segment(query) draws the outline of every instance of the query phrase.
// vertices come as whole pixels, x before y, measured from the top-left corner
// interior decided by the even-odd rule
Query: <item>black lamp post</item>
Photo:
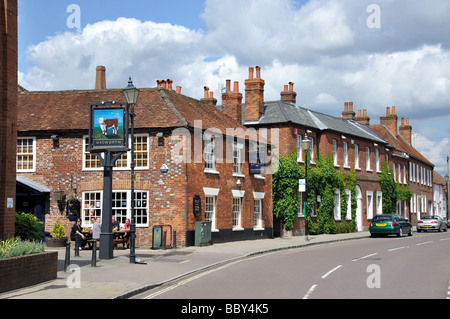
[[[309,237],[308,220],[307,208],[308,192],[308,184],[307,180],[308,166],[308,152],[310,151],[311,145],[311,140],[307,137],[307,133],[305,133],[305,137],[302,141],[302,148],[305,153],[305,203],[306,201],[304,214],[305,218],[305,238],[307,242],[309,240],[308,235]]]
[[[127,88],[122,89],[127,102],[127,107],[129,108],[129,112],[131,123],[131,215],[130,238],[130,263],[136,263],[135,248],[135,237],[136,233],[135,214],[135,196],[134,187],[135,175],[134,170],[135,166],[134,151],[134,119],[135,115],[134,111],[138,98],[140,90],[135,87],[130,76]]]

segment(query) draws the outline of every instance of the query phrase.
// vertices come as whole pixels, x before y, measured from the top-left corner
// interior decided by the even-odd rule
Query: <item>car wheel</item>
[[[397,235],[398,237],[402,237],[403,236],[403,232],[401,227],[400,226],[399,231]]]
[[[413,236],[413,231],[411,226],[408,233],[408,236]]]
[[[438,228],[438,232],[442,232],[442,226]]]

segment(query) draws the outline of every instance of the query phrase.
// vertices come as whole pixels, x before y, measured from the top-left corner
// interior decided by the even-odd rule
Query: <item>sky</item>
[[[345,102],[354,102],[354,110],[367,109],[371,124],[379,124],[379,117],[386,114],[386,107],[395,106],[399,119],[409,117],[413,132],[413,145],[435,165],[435,170],[443,176],[447,173],[447,157],[450,151],[450,0],[301,0],[157,0],[68,0],[19,0],[19,83],[28,90],[54,90],[93,89],[95,85],[95,69],[97,65],[106,66],[107,88],[124,88],[130,75],[136,87],[155,87],[158,79],[173,79],[175,86],[181,86],[183,94],[199,99],[203,97],[203,86],[209,86],[219,100],[226,80],[239,81],[242,94],[249,67],[261,66],[261,75],[265,82],[265,100],[279,100],[283,86],[293,81],[297,97],[297,105],[335,116],[341,116]]]

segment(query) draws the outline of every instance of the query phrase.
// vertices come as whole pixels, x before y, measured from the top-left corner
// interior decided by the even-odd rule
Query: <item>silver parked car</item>
[[[430,230],[436,230],[440,232],[443,231],[447,231],[447,224],[441,217],[437,216],[427,216],[418,221],[417,228],[417,232],[425,231]]]

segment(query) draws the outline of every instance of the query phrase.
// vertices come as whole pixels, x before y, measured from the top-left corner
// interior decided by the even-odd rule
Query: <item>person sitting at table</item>
[[[101,228],[101,221],[100,217],[98,217],[93,225],[92,230],[92,237],[93,239],[98,241],[100,240]]]
[[[127,248],[129,248],[129,244],[130,232],[130,225],[131,227],[130,219],[127,218],[124,225],[123,224],[122,230],[126,231],[125,235],[124,236],[125,243],[127,244]]]
[[[81,223],[81,219],[80,220],[79,217],[72,228],[70,236],[71,240],[76,242],[78,245],[79,249],[83,249],[86,244],[87,240],[83,234],[82,231]]]
[[[118,221],[117,222],[114,216],[112,218],[112,223],[113,231],[119,231],[120,227],[120,225]]]

